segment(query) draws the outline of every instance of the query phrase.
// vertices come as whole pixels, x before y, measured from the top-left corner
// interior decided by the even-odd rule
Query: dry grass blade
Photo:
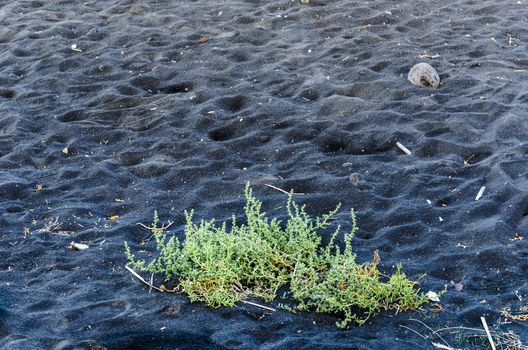
[[[444,342],[444,344],[450,348],[452,348],[449,344],[441,335],[426,324],[423,322],[419,320],[415,319],[411,319],[409,320],[417,322],[421,324],[429,330],[434,334],[440,339]]]
[[[163,285],[160,287],[155,286],[147,281],[137,273],[131,268],[129,266],[125,265],[125,268],[130,272],[138,279],[146,285],[153,289],[154,289],[160,292],[165,292],[174,293],[176,292],[176,288],[171,290],[166,289]]]
[[[484,192],[486,189],[486,187],[484,186],[482,186],[477,194],[475,198],[475,201],[477,201],[483,196]]]
[[[414,333],[422,338],[426,340],[428,340],[428,337],[421,334],[417,331],[409,327],[403,325],[399,325],[400,327],[408,330]]]
[[[252,302],[244,300],[241,300],[241,302],[246,304],[250,305],[267,310],[274,312],[278,311],[274,308],[266,306]]]
[[[173,221],[169,221],[167,225],[162,225],[161,227],[149,226],[146,225],[142,223],[138,223],[136,224],[150,231],[155,230],[159,230],[164,231],[168,229],[174,222]]]
[[[440,55],[438,54],[433,54],[425,53],[420,55],[417,57],[424,59],[432,59],[440,57]]]
[[[283,193],[287,195],[291,194],[290,193],[282,189],[270,184],[263,184],[266,186],[270,188],[274,189]],[[294,191],[293,195],[306,195],[303,193],[295,193]]]
[[[432,342],[431,344],[435,347],[440,349],[449,350],[456,350],[458,349],[454,348],[438,343]]]
[[[523,322],[528,320],[528,313],[519,313],[513,314],[510,308],[504,308],[501,310],[501,314],[507,319]],[[520,307],[519,312],[523,312],[528,311],[528,306],[524,307]]]
[[[496,345],[499,349],[510,350],[528,350],[528,346],[522,344],[520,337],[516,334],[510,331],[508,332],[499,332],[490,330],[490,333],[492,336]],[[472,332],[470,335],[466,334],[465,337],[468,338],[474,337],[481,339],[487,339],[487,334],[485,330],[481,328],[464,327],[460,326],[458,327],[448,327],[437,329],[437,332],[448,332],[456,334],[464,333],[466,331]]]
[[[464,327],[444,327],[446,328],[441,328],[437,330],[437,332],[448,331],[460,331],[465,330],[477,332],[483,332],[483,330],[478,328]]]

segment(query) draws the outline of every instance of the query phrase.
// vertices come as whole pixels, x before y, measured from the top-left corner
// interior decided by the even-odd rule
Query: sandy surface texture
[[[503,317],[502,310],[509,307],[511,316],[527,314],[528,286],[528,7],[527,1],[393,1],[311,0],[306,4],[291,0],[63,1],[0,1],[0,349],[430,349],[443,341],[426,328],[461,327],[482,328],[482,315],[494,331],[515,333],[528,343],[528,323]],[[123,241],[128,241],[135,250],[153,251],[152,243],[141,245],[150,233],[136,223],[149,224],[156,208],[163,222],[175,221],[170,230],[181,237],[184,223],[183,210],[194,208],[196,218],[225,220],[243,214],[243,187],[248,180],[269,214],[285,220],[285,195],[267,185],[304,194],[295,198],[317,216],[342,203],[343,209],[334,222],[350,229],[348,208],[357,210],[360,230],[353,242],[359,262],[368,260],[379,249],[382,271],[392,272],[399,261],[410,278],[420,278],[422,291],[449,289],[441,301],[442,310],[429,305],[420,313],[383,312],[361,327],[339,330],[334,316],[282,311],[271,313],[241,303],[237,308],[210,309],[183,296],[151,292],[124,268]],[[436,90],[415,86],[406,79],[410,68],[423,61],[437,70],[441,81]],[[453,348],[484,349],[480,344],[457,343],[454,334],[440,333]],[[90,246],[80,252],[68,248],[72,241]],[[410,156],[397,147],[396,141],[408,148]]]

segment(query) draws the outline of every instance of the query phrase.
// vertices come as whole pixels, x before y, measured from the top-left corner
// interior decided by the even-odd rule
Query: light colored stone
[[[413,84],[418,86],[436,89],[440,83],[440,77],[436,71],[433,67],[426,63],[418,63],[411,68],[408,74],[408,80]]]
[[[70,249],[78,250],[81,251],[89,248],[89,246],[85,244],[73,242],[71,242],[70,245]]]

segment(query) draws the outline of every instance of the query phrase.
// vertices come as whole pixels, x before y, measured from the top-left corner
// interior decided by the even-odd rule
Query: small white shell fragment
[[[406,154],[409,155],[413,154],[411,152],[411,151],[399,142],[396,142],[396,146]]]
[[[76,44],[73,44],[70,46],[71,50],[79,52],[82,52],[82,50],[78,48]]]
[[[426,63],[418,63],[411,68],[408,74],[408,80],[413,84],[418,86],[436,89],[440,83],[440,77],[436,71],[433,67]]]
[[[486,187],[484,186],[482,186],[477,194],[475,198],[475,201],[477,201],[483,196],[484,192],[486,189]]]
[[[440,302],[440,301],[439,297],[437,293],[432,291],[428,291],[426,295],[429,300],[435,302]]]
[[[66,147],[62,149],[62,153],[66,154],[67,156],[69,153],[69,149]]]
[[[70,248],[73,249],[81,251],[89,248],[89,246],[85,244],[73,242],[70,243]]]
[[[309,1],[311,0],[300,0],[300,3],[303,4],[309,4]]]

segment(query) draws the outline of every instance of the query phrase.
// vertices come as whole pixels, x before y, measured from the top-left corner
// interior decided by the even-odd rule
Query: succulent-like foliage
[[[159,255],[148,264],[143,260],[137,260],[125,241],[125,252],[132,267],[145,272],[164,273],[166,279],[179,278],[179,289],[187,294],[191,301],[202,301],[213,307],[234,306],[237,301],[249,298],[262,298],[268,301],[275,299],[279,287],[289,285],[292,298],[298,303],[292,309],[337,313],[344,317],[337,325],[345,328],[351,321],[361,325],[371,316],[383,310],[393,309],[399,311],[417,309],[428,300],[416,287],[416,282],[407,279],[400,264],[393,275],[385,276],[377,269],[380,258],[376,251],[372,262],[357,264],[352,248],[352,238],[357,230],[355,212],[351,210],[352,222],[352,231],[344,236],[344,250],[335,243],[341,228],[336,228],[328,245],[323,246],[318,232],[328,227],[330,219],[339,211],[339,205],[332,211],[314,220],[307,214],[304,206],[300,207],[294,202],[290,193],[287,203],[288,221],[283,225],[275,218],[270,220],[262,210],[262,203],[255,198],[248,183],[245,189],[246,204],[245,209],[246,222],[240,225],[234,217],[229,224],[216,225],[214,220],[193,223],[193,211],[185,212],[186,224],[183,243],[174,235],[169,236],[164,230],[158,227],[158,217],[155,211],[152,229]]]

